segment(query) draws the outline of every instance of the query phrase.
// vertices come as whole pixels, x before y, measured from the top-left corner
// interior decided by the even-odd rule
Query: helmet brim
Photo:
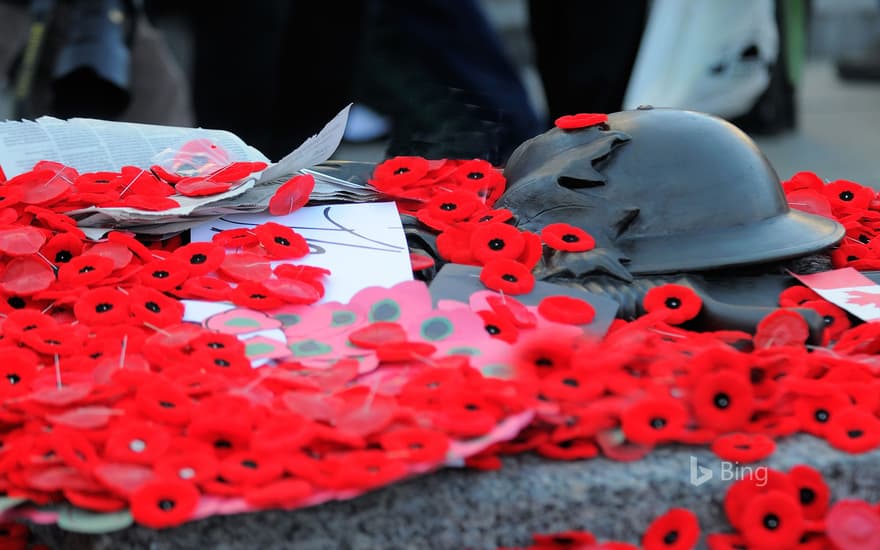
[[[839,242],[845,234],[845,228],[834,220],[795,210],[751,224],[683,235],[643,237],[629,241],[622,239],[614,243],[631,259],[625,266],[632,274],[643,274],[720,269],[794,258],[821,251]]]

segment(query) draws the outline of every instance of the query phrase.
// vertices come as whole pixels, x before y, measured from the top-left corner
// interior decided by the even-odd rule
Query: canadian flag
[[[793,275],[799,280],[827,300],[842,308],[863,320],[868,321],[880,319],[880,285],[875,283],[853,268],[845,268],[808,275]]]

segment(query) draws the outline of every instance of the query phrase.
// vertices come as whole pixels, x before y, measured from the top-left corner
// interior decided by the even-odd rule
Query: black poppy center
[[[713,402],[716,407],[720,409],[727,409],[730,405],[730,398],[728,394],[724,393],[719,393],[714,396]]]
[[[665,303],[666,307],[667,307],[671,309],[677,309],[681,306],[681,302],[678,298],[672,297],[666,299],[664,303]]]
[[[481,408],[477,405],[472,403],[467,403],[464,408],[467,410],[472,411],[478,410]]]
[[[159,313],[161,310],[160,306],[154,302],[150,301],[145,304],[145,307],[149,310],[155,313]]]
[[[18,374],[14,373],[10,373],[6,375],[8,382],[12,385],[18,384],[21,380],[21,378]]]
[[[650,420],[650,425],[652,429],[659,430],[664,428],[668,424],[665,418],[659,417],[655,417]]]
[[[100,303],[95,306],[95,312],[98,313],[102,313],[107,312],[113,309],[113,305],[109,303]]]
[[[486,324],[485,329],[490,335],[496,335],[500,333],[502,331],[495,325],[487,325]]]
[[[283,246],[290,246],[290,241],[285,238],[281,236],[277,236],[273,238],[274,242]]]
[[[516,283],[518,280],[516,276],[511,274],[503,274],[501,278],[505,281],[513,283]]]
[[[214,349],[221,349],[225,347],[223,343],[219,342],[208,342],[207,347]]]
[[[70,261],[73,257],[71,252],[66,250],[62,250],[57,252],[55,258],[55,263],[66,263]]]
[[[158,507],[163,511],[169,511],[175,508],[176,504],[173,500],[169,499],[161,499],[158,503]]]
[[[494,216],[491,215],[487,215],[480,218],[479,218],[478,222],[483,223],[484,223],[493,219]]]
[[[543,367],[552,367],[554,362],[550,359],[545,357],[540,357],[542,358],[539,358],[534,362],[536,366]]]
[[[163,279],[169,277],[169,273],[168,272],[163,270],[158,270],[160,271],[155,271],[151,274],[154,278]]]
[[[577,379],[571,378],[566,378],[562,380],[562,384],[571,387],[579,387],[579,382]]]
[[[226,367],[230,366],[230,362],[226,360],[221,358],[218,358],[214,360],[214,364],[215,364],[222,367]]]
[[[491,250],[497,251],[501,250],[505,247],[505,243],[503,239],[498,238],[494,238],[488,242],[488,245]]]
[[[763,520],[763,524],[767,529],[772,530],[776,530],[780,525],[780,518],[775,514],[771,513],[764,516]]]
[[[241,463],[242,466],[251,469],[257,469],[258,465],[255,461],[251,460],[243,460]]]
[[[471,172],[467,174],[467,178],[469,179],[476,180],[482,179],[486,176],[483,173],[474,171],[476,172]]]
[[[7,304],[14,309],[21,309],[25,307],[26,303],[24,299],[18,296],[14,296],[7,299]]]
[[[457,205],[454,203],[444,203],[440,205],[440,209],[446,211],[452,211],[457,209]]]
[[[679,538],[679,534],[677,530],[672,530],[665,534],[663,538],[664,544],[668,545],[672,545],[677,542]]]
[[[191,256],[190,261],[191,264],[201,264],[207,261],[207,257],[206,254],[198,253]]]
[[[766,375],[766,371],[762,368],[756,367],[752,367],[750,370],[750,380],[752,384],[760,384],[764,380]]]
[[[816,496],[815,492],[812,488],[804,487],[800,488],[799,495],[800,502],[805,505],[810,505],[815,500]]]
[[[80,274],[84,274],[95,270],[95,269],[92,265],[87,265],[82,267],[79,271]]]
[[[396,169],[393,173],[395,175],[401,175],[409,172],[411,170],[410,169],[404,166]]]
[[[870,239],[867,235],[863,234],[860,234],[858,238],[859,241],[864,244],[868,244],[870,243]]]
[[[223,439],[219,439],[214,441],[214,447],[218,449],[227,449],[232,448],[232,444],[227,440]]]
[[[827,316],[823,316],[823,322],[825,326],[829,326],[833,324],[834,322],[834,317],[830,315],[825,315]]]
[[[161,399],[158,403],[161,407],[166,408],[174,408],[175,404],[171,402],[162,400]]]
[[[859,257],[852,255],[848,256],[847,256],[846,260],[849,261],[855,261],[859,259]]]
[[[817,409],[814,414],[815,420],[821,423],[824,423],[828,421],[830,417],[830,415],[828,411],[824,409]]]
[[[250,298],[258,300],[263,300],[267,298],[267,297],[268,296],[256,293],[250,295]]]
[[[580,239],[577,235],[568,233],[562,236],[561,239],[563,242],[570,243],[578,242]]]
[[[844,201],[851,201],[854,197],[854,195],[852,191],[847,190],[845,191],[844,191],[839,194],[839,198]]]
[[[853,429],[855,430],[851,430],[847,431],[847,436],[852,439],[856,439],[861,437],[864,435],[864,431],[859,429]]]

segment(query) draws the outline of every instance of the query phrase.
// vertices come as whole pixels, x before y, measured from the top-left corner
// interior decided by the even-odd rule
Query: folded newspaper
[[[224,150],[229,161],[270,162],[264,155],[229,131],[194,128],[183,128],[76,118],[68,120],[42,117],[34,121],[0,121],[0,166],[9,178],[30,170],[39,160],[53,160],[75,168],[80,172],[117,171],[126,164],[146,169],[156,163],[156,159],[194,140],[206,139]],[[322,174],[320,165],[331,157],[341,142],[350,106],[346,106],[319,132],[282,159],[230,190],[216,195],[200,197],[174,197],[180,207],[161,211],[149,211],[119,207],[94,207],[77,210],[69,213],[89,236],[96,238],[114,228],[124,228],[141,233],[160,235],[178,232],[224,214],[266,211],[269,200],[279,186],[296,174],[313,174],[316,184],[310,199],[317,202],[363,202],[377,200],[378,193],[362,181],[349,181],[330,174]]]

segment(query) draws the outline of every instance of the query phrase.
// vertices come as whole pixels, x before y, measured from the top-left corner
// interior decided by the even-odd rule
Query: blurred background
[[[523,0],[352,0],[342,12],[338,4],[289,0],[188,0],[0,0],[0,119],[79,116],[231,130],[275,161],[316,131],[350,100],[355,103],[346,138],[336,158],[379,161],[389,155],[417,154],[429,157],[486,158],[501,165],[517,144],[549,128],[558,115],[582,112],[611,112],[645,103],[709,111],[731,120],[755,138],[784,180],[799,170],[813,170],[826,180],[847,179],[880,188],[878,153],[880,118],[880,0],[637,0],[598,2]]]

